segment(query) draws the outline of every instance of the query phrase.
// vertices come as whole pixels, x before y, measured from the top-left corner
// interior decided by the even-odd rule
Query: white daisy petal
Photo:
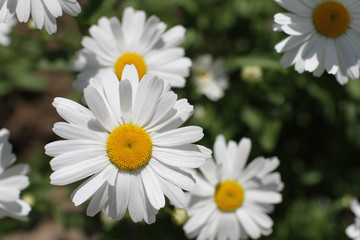
[[[348,226],[345,231],[346,235],[350,238],[354,240],[358,240],[360,237],[360,205],[357,199],[355,197],[351,202],[350,207],[352,211],[355,215],[354,223]]]
[[[155,146],[166,147],[170,147],[182,145],[188,143],[192,143],[198,141],[203,137],[203,133],[201,128],[196,126],[186,126],[188,127],[184,127],[164,132],[164,133],[157,134],[152,137],[153,143]]]
[[[215,211],[209,218],[207,224],[203,227],[198,235],[198,239],[216,239],[217,233],[219,231],[219,227],[221,218],[221,214],[217,211]]]
[[[223,214],[219,223],[219,227],[218,232],[219,230],[218,239],[226,239],[235,240],[239,239],[240,235],[240,227],[237,221],[237,217],[233,214]]]
[[[67,13],[72,16],[76,16],[81,12],[81,8],[79,2],[78,4],[77,0],[63,0],[59,2],[63,10]]]
[[[56,185],[66,185],[83,179],[97,173],[98,172],[105,168],[108,164],[108,163],[105,158],[101,157],[99,157],[87,161],[74,164],[68,167],[64,167],[56,171],[50,175],[51,180],[51,184]],[[86,166],[83,165],[86,164]]]
[[[157,179],[159,180],[162,190],[163,191],[165,196],[170,199],[171,204],[178,208],[183,208],[186,200],[184,192],[178,187],[162,178]]]
[[[205,164],[204,165],[200,167],[200,170],[203,175],[206,179],[207,181],[213,185],[216,185],[218,182],[217,167],[215,163],[212,158],[208,158],[205,162]]]
[[[269,192],[257,190],[249,190],[246,192],[246,196],[247,200],[262,203],[273,204],[280,203],[282,200],[281,194],[280,194],[276,192]]]
[[[174,168],[170,166],[167,166],[155,160],[154,160],[149,163],[149,164],[154,171],[161,177],[165,179],[169,179],[167,180],[172,183],[176,186],[181,188],[185,190],[192,190],[194,186],[195,181],[191,175],[183,171],[184,170]]]
[[[21,191],[28,187],[29,183],[29,179],[26,175],[30,169],[28,164],[19,164],[13,165],[16,159],[16,158],[12,152],[12,146],[8,141],[10,133],[9,130],[2,128],[4,129],[0,129],[0,219],[6,217],[11,217],[16,219],[25,221],[31,209],[29,205],[19,199]]]
[[[131,218],[135,223],[140,221],[143,219],[145,210],[144,197],[145,199],[143,185],[141,180],[139,176],[135,175],[131,175],[131,180],[130,195],[128,208],[129,212]]]
[[[125,79],[120,82],[120,104],[122,116],[122,119],[124,123],[130,123],[132,118],[133,111],[132,110],[132,88],[131,83],[127,80]]]
[[[360,218],[360,205],[357,199],[353,199],[351,202],[351,206],[350,204],[351,209],[358,218]]]
[[[115,201],[117,202],[117,213],[119,216],[123,216],[126,212],[129,202],[130,197],[131,177],[129,174],[123,172],[119,172],[118,174],[116,186],[116,192],[117,192]]]
[[[107,184],[103,184],[95,193],[92,199],[91,200],[86,212],[88,216],[94,216],[100,211],[101,211],[108,202],[108,191],[109,186]]]
[[[76,206],[77,206],[83,203],[91,197],[94,193],[98,191],[98,190],[106,181],[106,175],[109,171],[109,167],[107,167],[107,168],[97,174],[93,175],[93,176],[83,183],[72,193],[70,198],[71,198],[75,205]]]
[[[13,18],[11,18],[8,22],[4,23],[0,22],[0,45],[7,46],[9,46],[11,42],[9,35],[12,30],[12,29],[16,23],[15,19]],[[1,15],[1,11],[0,13]]]
[[[64,98],[60,98],[58,97],[53,100],[53,105],[56,109],[58,113],[63,119],[72,124],[81,126],[82,125],[86,124],[90,121],[95,118],[94,114],[88,109],[77,103]]]
[[[101,130],[102,126],[99,126],[98,122],[93,121],[93,122],[89,121],[87,125],[88,125],[88,128],[92,128],[93,129],[88,129],[84,127],[79,126],[75,126],[75,125],[62,122],[55,123],[53,129],[54,132],[61,137],[71,139],[87,139],[96,141],[100,139],[106,139],[108,135],[108,134],[102,131]]]
[[[42,29],[44,27],[49,34],[55,33],[57,31],[57,27],[56,18],[62,16],[63,10],[74,16],[76,16],[81,10],[79,3],[75,0],[15,0],[17,1],[11,0],[6,2],[0,6],[0,22],[9,22],[15,14],[19,22],[28,22],[30,13],[35,24],[38,29]]]
[[[103,97],[101,95],[96,89],[91,86],[88,86],[84,91],[84,95],[87,100],[87,103],[90,109],[94,114],[96,118],[101,124],[104,128],[110,132],[118,125],[118,123],[113,115],[107,102],[103,101]]]
[[[165,200],[158,178],[150,168],[144,168],[144,169],[141,173],[142,180],[144,187],[146,193],[150,201],[150,202],[155,209],[159,209],[165,206]]]
[[[163,81],[154,76],[145,75],[142,79],[140,83],[136,93],[133,112],[133,116],[132,120],[140,126],[145,126],[153,116],[158,105],[160,96],[161,96],[164,86]]]
[[[209,205],[205,205],[198,211],[202,213],[203,214],[196,214],[190,217],[189,219],[184,226],[184,230],[187,232],[191,232],[195,230],[198,226],[201,226],[206,223],[208,219],[215,210],[216,212],[216,206],[213,204],[207,204]]]
[[[162,162],[169,165],[179,167],[185,167],[196,168],[204,164],[204,157],[203,155],[198,149],[195,145],[183,145],[185,146],[177,147],[168,147],[166,148],[154,146],[153,149],[153,157]]]
[[[223,162],[227,161],[227,156],[226,152],[227,150],[226,143],[225,139],[223,135],[219,135],[218,137],[217,135],[214,146],[214,150],[215,160],[217,161],[218,165],[222,163]]]
[[[104,145],[101,143],[89,140],[82,140],[76,139],[78,140],[63,140],[52,142],[46,145],[45,148],[45,153],[50,156],[54,157],[60,154],[67,152],[74,151],[80,149],[86,149],[90,147],[92,149],[103,149]]]
[[[261,235],[261,232],[259,227],[253,220],[245,211],[239,210],[235,212],[236,213],[238,217],[240,222],[244,223],[242,225],[249,236],[254,239],[258,239]]]
[[[31,210],[31,207],[26,202],[21,200],[16,200],[18,201],[10,202],[4,202],[0,203],[0,209],[2,209],[0,214],[0,218],[2,218],[6,216],[10,217],[23,221],[27,221],[28,219],[27,215],[28,215]]]
[[[163,95],[159,102],[158,106],[152,120],[145,128],[150,130],[151,131],[153,127],[165,122],[169,119],[175,116],[177,112],[174,108],[174,106],[176,102],[177,97],[175,93],[173,92],[168,92],[164,95]]]

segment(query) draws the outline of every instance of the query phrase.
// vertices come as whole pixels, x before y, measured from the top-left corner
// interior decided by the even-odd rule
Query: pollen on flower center
[[[334,1],[326,1],[319,4],[315,9],[313,13],[313,21],[315,28],[317,32],[325,36],[334,38],[339,36],[343,34],[349,27],[350,23],[350,16],[348,11],[344,5],[338,2]]]
[[[126,54],[121,55],[117,60],[114,67],[115,74],[117,75],[118,79],[121,79],[122,73],[124,68],[127,64],[132,65],[130,64],[134,64],[137,70],[139,76],[139,80],[141,80],[144,75],[145,75],[147,71],[147,67],[143,58],[143,57],[135,53],[124,53]]]
[[[114,129],[110,134],[108,138],[106,148],[108,156],[111,162],[119,168],[125,170],[135,170],[145,165],[149,162],[152,152],[152,142],[150,137],[148,133],[137,125],[129,124],[124,124]]]
[[[235,210],[243,204],[244,196],[244,191],[241,185],[240,186],[237,182],[228,180],[223,182],[218,185],[217,184],[215,195],[215,201],[219,209],[223,211],[230,212]]]
[[[207,78],[209,75],[210,74],[206,71],[201,71],[196,74],[201,78]]]

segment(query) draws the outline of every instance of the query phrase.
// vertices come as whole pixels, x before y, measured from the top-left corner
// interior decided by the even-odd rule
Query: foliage
[[[279,63],[281,55],[275,52],[274,47],[286,35],[272,31],[273,14],[283,11],[274,1],[264,0],[150,0],[103,1],[89,0],[82,2],[82,13],[76,18],[77,26],[59,24],[59,34],[49,36],[45,31],[29,30],[23,24],[12,33],[12,45],[0,48],[0,100],[2,105],[4,97],[21,90],[25,95],[31,92],[41,94],[47,90],[47,84],[40,72],[49,70],[69,73],[73,80],[75,76],[68,66],[76,51],[81,48],[81,37],[88,34],[88,28],[102,16],[122,16],[123,9],[128,5],[147,12],[147,16],[156,15],[169,26],[182,25],[187,29],[186,40],[183,45],[187,56],[193,59],[201,54],[210,53],[216,58],[222,58],[230,79],[230,87],[218,102],[213,102],[196,93],[190,76],[185,89],[173,89],[179,96],[187,98],[195,108],[195,113],[189,124],[195,124],[204,128],[205,136],[201,143],[211,149],[216,136],[221,133],[228,139],[239,141],[244,136],[251,138],[253,147],[250,159],[256,156],[278,156],[281,162],[279,169],[285,186],[283,192],[284,200],[271,215],[275,222],[273,234],[262,239],[315,239],[345,239],[344,228],[353,221],[348,199],[352,196],[360,196],[360,164],[358,160],[360,143],[360,80],[353,80],[345,86],[340,86],[333,76],[324,74],[321,78],[315,78],[310,74],[298,74],[293,68],[283,69]],[[182,229],[171,222],[170,208],[160,210],[156,223],[150,226],[143,224],[134,225],[128,217],[116,223],[105,222],[99,215],[92,218],[86,216],[84,208],[74,212],[66,212],[49,196],[54,187],[49,184],[50,167],[41,147],[33,150],[27,158],[32,168],[30,178],[32,185],[23,193],[32,195],[35,201],[29,222],[24,223],[8,219],[0,223],[0,233],[8,233],[21,229],[30,230],[45,216],[52,216],[66,227],[80,228],[89,236],[100,234],[102,239],[185,239]],[[261,81],[252,83],[241,77],[243,67],[256,65],[262,68],[263,76]],[[67,199],[75,186],[64,187]],[[71,97],[81,99],[77,93],[69,93]],[[20,146],[15,145],[17,153],[21,153]]]

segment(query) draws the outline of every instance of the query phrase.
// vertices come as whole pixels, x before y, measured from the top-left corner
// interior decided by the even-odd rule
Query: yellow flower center
[[[335,1],[326,1],[319,4],[315,9],[313,13],[313,21],[315,28],[317,32],[327,37],[335,38],[341,35],[349,28],[350,22],[350,17],[349,13],[343,4]]]
[[[242,187],[237,182],[228,180],[221,183],[216,187],[215,200],[216,203],[219,209],[226,212],[230,212],[235,210],[242,205],[244,198],[244,191]]]
[[[132,65],[130,64],[134,64],[137,70],[139,76],[139,80],[141,80],[144,75],[145,75],[147,71],[147,67],[143,58],[143,57],[135,53],[124,53],[126,54],[121,55],[117,60],[114,67],[115,74],[117,75],[118,79],[121,79],[122,73],[124,68],[127,64]]]
[[[108,156],[113,164],[119,168],[125,170],[135,170],[145,165],[149,162],[152,152],[152,142],[150,137],[148,133],[137,125],[129,124],[124,124],[114,129],[110,134],[108,138],[106,148]]]
[[[206,71],[201,71],[196,74],[201,78],[207,78],[209,75],[210,74]]]

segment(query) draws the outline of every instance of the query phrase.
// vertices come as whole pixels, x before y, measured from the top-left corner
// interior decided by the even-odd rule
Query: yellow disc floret
[[[122,55],[117,59],[117,60],[114,67],[115,74],[117,75],[118,79],[121,79],[122,73],[124,68],[127,64],[132,65],[130,64],[134,64],[137,70],[139,76],[139,80],[146,74],[147,68],[147,67],[143,58],[143,57],[135,53],[126,53]]]
[[[243,203],[244,197],[244,191],[242,187],[237,182],[228,180],[221,183],[216,187],[215,200],[216,203],[219,209],[226,212],[230,212],[235,210],[240,207]]]
[[[349,28],[350,22],[350,16],[348,11],[344,5],[336,1],[326,1],[319,4],[315,9],[313,13],[313,21],[315,28],[317,32],[327,37],[335,38],[341,35]]]
[[[125,170],[135,170],[145,165],[149,162],[152,152],[152,142],[150,137],[148,133],[140,127],[136,125],[130,124],[124,124],[114,129],[110,134],[108,138],[106,146],[107,154],[112,163],[119,168]]]

